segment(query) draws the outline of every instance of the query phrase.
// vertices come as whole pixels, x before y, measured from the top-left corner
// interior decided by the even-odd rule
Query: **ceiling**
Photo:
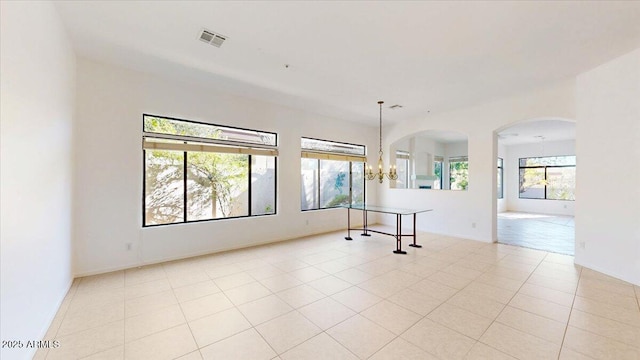
[[[396,149],[408,151],[410,147],[411,140],[414,139],[419,142],[422,140],[431,140],[439,143],[444,144],[467,143],[468,139],[467,135],[456,131],[438,130],[428,130],[413,134],[412,134],[393,143],[392,146],[396,148]]]
[[[140,70],[204,84],[215,89],[324,115],[376,125],[378,121],[378,100],[385,100],[385,106],[400,104],[404,108],[396,110],[385,108],[384,121],[388,123],[417,118],[506,96],[570,78],[640,46],[640,1],[561,1],[492,2],[402,1],[258,1],[234,2],[188,1],[57,1],[56,5],[79,55]],[[228,37],[220,49],[197,40],[203,27]]]
[[[538,143],[554,141],[571,140],[575,140],[576,129],[575,122],[562,120],[547,119],[549,120],[541,120],[526,122],[521,122],[499,132],[498,137],[499,144],[507,146],[531,143]]]

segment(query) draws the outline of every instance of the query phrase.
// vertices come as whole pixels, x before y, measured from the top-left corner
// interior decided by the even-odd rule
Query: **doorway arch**
[[[553,157],[570,159],[571,155],[575,160],[575,130],[576,124],[575,120],[561,117],[538,117],[511,122],[495,129],[493,133],[493,157],[498,164],[498,158],[503,157],[502,180],[499,167],[494,172],[492,184],[494,188],[492,212],[492,236],[493,242],[500,242],[500,230],[505,230],[504,225],[509,221],[503,221],[505,216],[500,217],[500,224],[498,214],[510,211],[536,214],[549,213],[548,220],[561,223],[562,219],[553,219],[551,215],[564,216],[571,216],[571,238],[564,241],[571,241],[571,247],[570,251],[567,244],[555,251],[547,245],[541,244],[541,250],[556,252],[569,252],[571,256],[575,253],[575,227],[573,223],[573,218],[576,201],[565,202],[547,198],[548,181],[546,176],[548,168],[544,167],[544,197],[520,197],[523,193],[523,177],[519,173],[524,170],[520,167],[522,159],[536,159],[545,158],[552,161]],[[503,199],[498,199],[499,190],[498,186],[501,180],[504,187],[504,194]],[[523,240],[520,246],[535,247]],[[514,223],[518,226],[529,223],[525,220]],[[554,227],[549,225],[544,231]],[[575,174],[575,164],[572,172]],[[518,214],[513,214],[516,219]],[[533,221],[528,224],[537,223]],[[532,215],[532,219],[537,218]]]

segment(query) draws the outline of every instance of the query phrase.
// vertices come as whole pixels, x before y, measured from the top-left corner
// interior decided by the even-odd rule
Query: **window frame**
[[[440,172],[439,179],[439,189],[437,190],[443,190],[443,185],[444,185],[443,181],[444,175],[444,157],[442,156],[434,156],[433,161],[434,167],[433,172],[434,170],[434,175],[435,177],[436,169],[436,165],[439,165]]]
[[[497,199],[504,199],[504,162],[503,158],[499,157],[498,156],[497,166],[499,183],[500,185],[497,196]]]
[[[194,153],[197,151],[182,151],[183,160],[182,164],[183,208],[183,221],[159,224],[147,224],[147,217],[146,213],[147,205],[146,197],[147,183],[147,150],[143,146],[142,161],[143,176],[142,177],[143,184],[142,191],[142,227],[145,228],[182,224],[245,218],[277,215],[278,203],[277,189],[278,187],[278,156],[277,152],[278,144],[278,134],[273,132],[222,125],[189,120],[143,113],[142,120],[142,131],[143,145],[145,138],[165,140],[170,139],[179,139],[185,144],[196,142],[200,142],[225,145],[242,148],[242,147],[275,150],[276,154],[271,156],[274,158],[274,205],[272,213],[252,215],[252,197],[253,193],[251,184],[252,166],[252,156],[270,156],[268,155],[262,155],[246,154],[247,158],[247,215],[233,216],[218,218],[192,220],[188,220],[188,157],[188,153]],[[275,145],[269,146],[248,142],[216,140],[191,136],[171,135],[160,133],[145,131],[145,117],[151,117],[215,127],[219,127],[247,131],[254,131],[274,135],[275,139]],[[171,150],[178,152],[178,150]]]
[[[353,204],[353,172],[354,164],[359,162],[352,159],[339,159],[307,157],[302,154],[307,153],[315,153],[320,156],[325,155],[329,157],[332,156],[344,156],[355,157],[358,155],[349,154],[340,152],[322,151],[314,149],[306,149],[301,146],[301,150],[302,152],[301,159],[312,159],[317,161],[316,179],[318,186],[317,194],[318,204],[318,208],[300,209],[301,212],[315,211],[339,208],[339,205],[328,207],[321,207],[321,191],[322,187],[321,176],[321,160],[331,160],[335,161],[348,162],[349,166],[349,204]],[[353,146],[362,148],[363,166],[363,172],[365,167],[366,162],[364,158],[366,155],[366,146],[358,144],[335,141],[301,136],[301,144],[304,139]],[[362,185],[363,191],[363,199],[366,199],[366,182],[363,175]]]
[[[403,161],[405,170],[404,174],[403,179],[399,179],[402,184],[404,184],[404,187],[398,187],[396,182],[396,188],[401,189],[410,189],[409,183],[410,181],[409,171],[410,161],[410,156],[409,152],[401,150],[396,150],[396,168],[398,169],[402,168],[398,164],[399,161]],[[398,175],[402,174],[402,172],[398,170]]]
[[[448,185],[448,189],[454,191],[467,191],[469,184],[468,186],[469,181],[467,180],[467,185],[465,188],[461,189],[452,189],[452,186],[454,183],[452,176],[453,171],[453,164],[456,163],[466,163],[467,165],[466,174],[468,180],[469,177],[469,172],[468,168],[469,164],[469,160],[468,156],[452,156],[454,157],[449,157],[448,161],[449,171],[448,177],[449,177]]]
[[[574,194],[574,199],[552,199],[548,198],[548,169],[561,168],[577,168],[577,159],[576,155],[555,155],[553,156],[535,156],[519,158],[518,161],[519,168],[518,169],[519,180],[518,184],[522,184],[522,169],[544,169],[544,198],[536,198],[522,197],[522,192],[518,189],[518,198],[528,200],[540,200],[563,201],[575,201],[575,191]],[[523,166],[521,165],[523,159],[540,158],[560,158],[562,157],[572,157],[576,158],[576,165],[545,165]],[[574,191],[575,189],[575,183],[574,185]]]

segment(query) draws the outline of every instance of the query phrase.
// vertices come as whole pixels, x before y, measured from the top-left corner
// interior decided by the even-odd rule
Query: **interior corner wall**
[[[505,186],[508,190],[505,198],[507,202],[507,211],[573,216],[575,215],[575,201],[536,199],[523,199],[519,198],[519,159],[526,157],[534,157],[575,155],[575,140],[567,140],[563,141],[549,141],[525,144],[506,146],[506,151],[507,155],[504,159],[504,168]]]
[[[418,215],[417,228],[424,231],[488,242],[495,241],[495,227],[497,215],[496,162],[498,152],[495,131],[510,124],[530,119],[547,118],[575,119],[575,80],[567,80],[556,84],[518,95],[471,107],[432,115],[399,123],[390,128],[384,140],[385,148],[398,140],[426,130],[443,130],[460,132],[468,135],[469,187],[467,191],[434,190],[428,189],[392,189],[385,185],[378,189],[378,201],[383,204],[403,208],[433,208],[434,211]],[[381,222],[392,226],[393,219],[381,218]]]
[[[0,359],[30,359],[36,349],[25,345],[28,340],[42,340],[72,282],[71,238],[72,220],[72,134],[75,92],[75,55],[56,10],[51,2],[24,2],[2,1],[0,5],[0,63],[1,171],[1,283],[1,331],[3,343]],[[12,349],[5,346],[4,340],[16,340],[24,342],[21,349]]]
[[[576,196],[579,202],[576,208],[576,263],[624,280],[640,285],[640,206],[640,169],[638,165],[640,157],[640,48],[632,52],[582,74],[577,79],[577,134],[576,149],[578,157],[577,176],[578,186]]]
[[[79,57],[78,63],[76,135],[78,151],[76,160],[75,213],[76,275],[87,275],[163,261],[288,239],[346,228],[346,209],[331,209],[301,212],[300,197],[300,137],[308,137],[366,145],[373,157],[377,152],[377,128],[326,117],[221,92],[214,87],[142,72]],[[142,228],[143,170],[142,133],[142,117],[144,113],[278,133],[279,149],[277,176],[277,215],[228,219]],[[367,199],[375,199],[376,186],[367,182]],[[132,249],[126,250],[130,242]]]

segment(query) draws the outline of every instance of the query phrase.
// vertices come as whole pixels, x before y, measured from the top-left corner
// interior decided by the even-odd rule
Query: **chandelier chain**
[[[379,113],[380,111],[379,120],[379,154],[381,155],[383,154],[382,147],[382,107],[383,101],[379,101]]]
[[[377,179],[381,184],[386,176],[390,180],[397,180],[398,178],[396,167],[395,165],[391,165],[388,173],[383,172],[383,160],[382,137],[382,107],[383,101],[378,101],[379,107],[379,148],[378,169],[377,173],[374,173],[371,164],[367,167],[365,163],[365,178],[368,180],[372,180]]]

